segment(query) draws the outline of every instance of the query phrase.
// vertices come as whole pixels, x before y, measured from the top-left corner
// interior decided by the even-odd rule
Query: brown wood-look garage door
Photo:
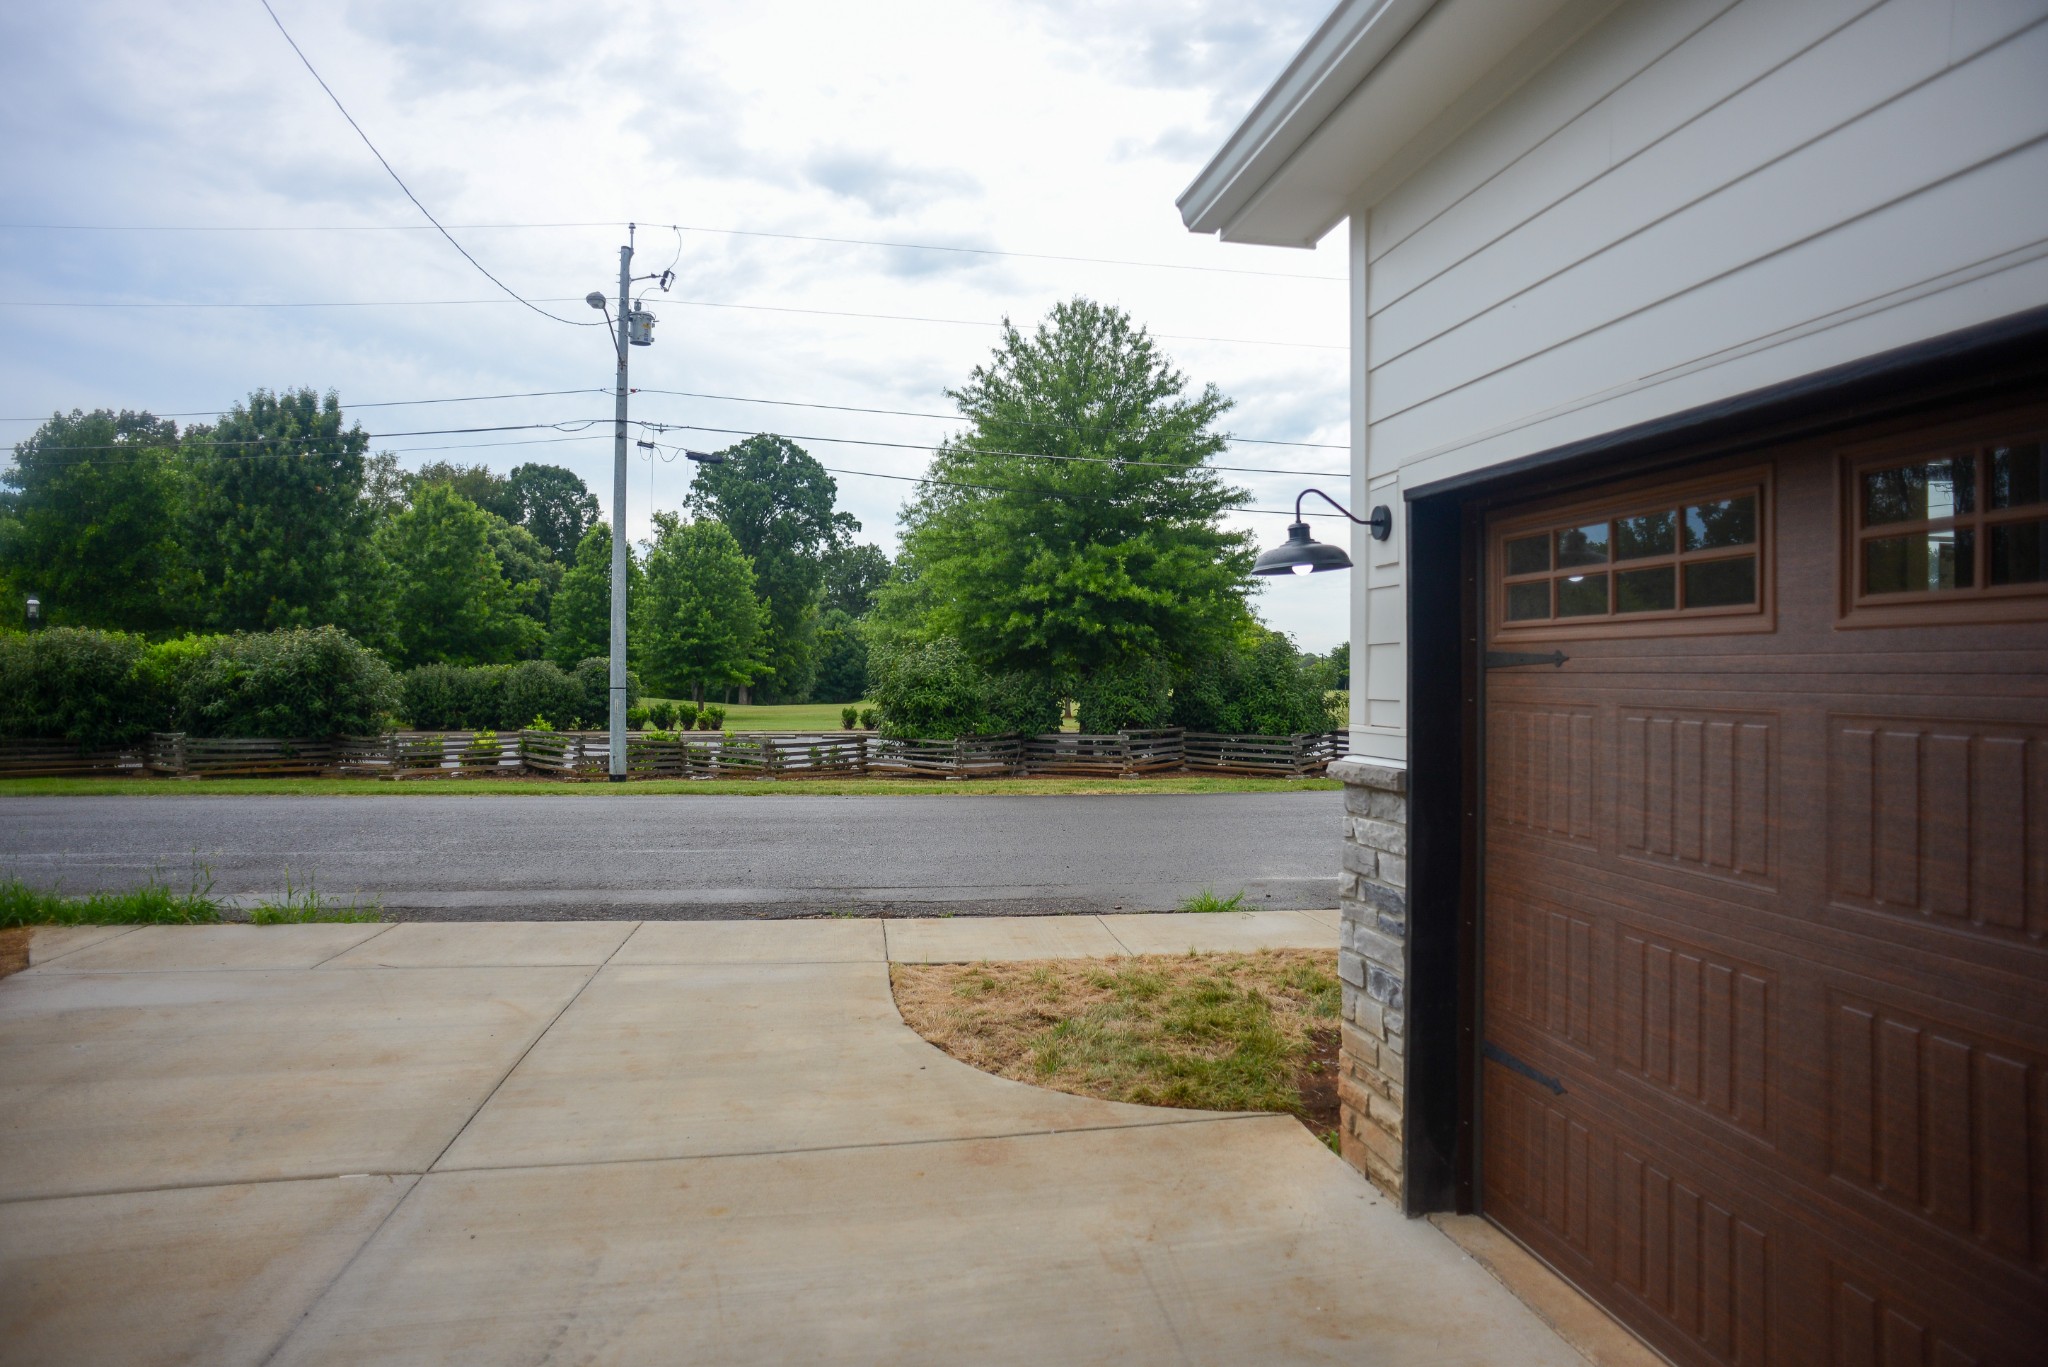
[[[2048,1363],[2048,568],[2047,412],[2011,408],[1789,448],[1498,510],[1487,522],[1480,1142],[1481,1209],[1678,1362],[1909,1366]]]

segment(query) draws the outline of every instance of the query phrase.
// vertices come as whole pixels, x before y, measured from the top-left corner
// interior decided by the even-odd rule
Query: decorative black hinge
[[[1549,665],[1560,667],[1569,658],[1560,650],[1545,654],[1528,652],[1489,651],[1484,654],[1483,664],[1486,669],[1504,668],[1533,665]]]
[[[1483,1057],[1535,1082],[1557,1095],[1565,1094],[1566,1089],[1558,1079],[1543,1073],[1505,1051],[1491,1041],[1482,1043],[1481,1053]]]

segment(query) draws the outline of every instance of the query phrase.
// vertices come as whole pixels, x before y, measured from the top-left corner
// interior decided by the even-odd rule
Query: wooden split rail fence
[[[629,776],[648,779],[762,779],[844,777],[977,778],[1029,776],[1128,778],[1175,771],[1297,778],[1321,773],[1345,748],[1342,733],[1276,737],[1224,735],[1165,729],[1094,735],[1071,734],[970,736],[947,740],[888,739],[865,732],[776,733],[633,733],[628,740]],[[86,750],[64,741],[0,740],[0,777],[156,774],[181,778],[334,775],[398,780],[541,775],[571,780],[603,779],[609,769],[609,738],[606,732],[401,732],[376,736],[279,739],[202,738],[163,732],[129,747]]]

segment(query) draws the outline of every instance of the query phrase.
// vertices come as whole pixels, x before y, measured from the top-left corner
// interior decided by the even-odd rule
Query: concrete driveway
[[[1047,952],[1015,924],[959,923],[994,938],[898,921],[229,927],[39,934],[32,967],[0,984],[0,1361],[8,1363],[1461,1363],[1580,1364],[1580,1356],[1431,1224],[1407,1220],[1292,1119],[1152,1109],[1065,1096],[989,1076],[947,1057],[902,1025],[888,990],[886,955],[972,958]],[[1232,935],[1238,942],[1335,943],[1328,918],[1288,912],[1153,925],[1153,945]],[[1125,953],[1113,917],[1042,929],[1073,953]]]

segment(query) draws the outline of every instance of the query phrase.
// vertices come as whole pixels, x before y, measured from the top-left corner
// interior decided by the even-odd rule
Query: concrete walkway
[[[1038,930],[997,921],[230,926],[38,933],[30,967],[0,988],[0,1363],[1451,1363],[1580,1364],[1579,1355],[1430,1223],[1407,1220],[1291,1119],[1133,1107],[1052,1093],[983,1074],[930,1047],[900,1022],[882,960],[1129,952],[1198,944],[1335,943],[1332,921],[1294,912],[1240,918],[1027,918]]]

